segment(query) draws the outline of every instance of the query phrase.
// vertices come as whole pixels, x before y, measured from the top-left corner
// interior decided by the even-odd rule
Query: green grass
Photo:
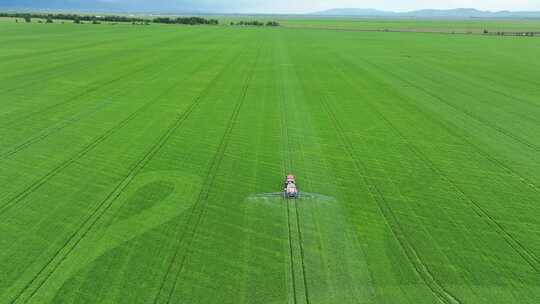
[[[540,161],[539,40],[535,38],[393,33],[363,33],[309,29],[265,28],[48,24],[0,22],[0,248],[0,303],[476,303],[536,303],[540,297]],[[261,197],[256,194],[279,191],[285,173],[295,173],[302,191],[319,194],[294,201]]]

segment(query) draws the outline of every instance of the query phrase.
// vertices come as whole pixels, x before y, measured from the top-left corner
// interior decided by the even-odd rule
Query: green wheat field
[[[346,22],[288,20],[280,28],[110,24],[95,25],[16,23],[11,19],[0,20],[0,303],[277,303],[312,304],[383,303],[539,303],[540,294],[540,38],[426,33],[359,32],[322,29],[318,25],[346,27]],[[294,201],[264,194],[281,191],[285,174],[295,174],[301,191],[307,194]],[[497,28],[539,28],[538,23],[503,22]],[[457,28],[470,29],[470,23],[455,21]],[[424,24],[407,22],[406,28],[421,28]],[[445,29],[449,21],[430,26]]]

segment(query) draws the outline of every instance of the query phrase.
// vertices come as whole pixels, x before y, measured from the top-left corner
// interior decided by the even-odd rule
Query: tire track
[[[131,169],[127,175],[115,188],[97,207],[90,215],[71,236],[68,240],[55,254],[36,275],[23,289],[11,303],[17,303],[26,293],[29,296],[21,302],[26,303],[32,299],[32,298],[47,281],[69,255],[86,236],[111,206],[114,201],[119,197],[137,175],[157,153],[180,126],[185,119],[189,116],[189,110],[182,115],[168,128],[166,132],[145,156],[137,162],[135,166]],[[37,284],[31,291],[30,288],[34,283]],[[43,275],[41,280],[38,278]],[[50,271],[46,271],[49,267]]]
[[[449,183],[464,201],[468,202],[475,213],[486,221],[505,241],[534,271],[540,272],[540,259],[509,232],[479,203],[468,195],[461,187],[430,160],[427,155],[410,142],[378,109],[369,102],[370,106],[376,113],[393,131],[397,135],[406,143],[408,148],[412,152],[443,180]],[[440,121],[435,119],[417,106],[410,102],[408,98],[404,98],[406,102],[431,121],[439,125],[450,134],[461,140],[471,146],[481,155],[493,163],[520,180],[523,183],[534,191],[540,194],[540,189],[532,182],[501,162],[491,156],[465,137],[458,134]],[[384,71],[385,70],[373,64],[372,65]]]
[[[297,304],[297,294],[296,279],[294,263],[294,253],[292,244],[293,240],[291,224],[290,207],[289,199],[284,197],[284,201],[287,207],[286,206],[288,233],[288,241],[290,252],[289,251],[290,256],[291,272],[292,283],[293,295],[293,303]]]
[[[367,264],[367,256],[363,247],[360,243],[362,243],[360,236],[356,233],[353,238],[355,242],[355,247],[362,253],[363,259],[366,263],[365,265],[369,282],[369,286],[370,286],[369,290],[373,299],[376,297],[376,293],[373,287],[374,278],[373,277],[373,272]],[[310,88],[309,87],[310,83],[304,79],[301,82],[304,92],[309,92]],[[315,99],[320,98],[320,93],[318,92],[316,96],[308,97]],[[324,92],[325,86],[319,84],[318,88],[322,87]],[[299,78],[302,78],[300,74],[296,73]],[[326,161],[327,166],[331,167],[331,165]],[[312,70],[311,73],[317,74],[318,73]]]
[[[103,89],[103,87],[109,87],[122,80],[144,71],[151,67],[156,63],[161,61],[161,58],[156,58],[149,63],[142,65],[135,69],[126,72],[105,81],[98,80],[88,85],[78,93],[61,102],[51,105],[36,111],[31,112],[25,115],[7,121],[1,126],[8,127],[15,123],[20,123],[25,121],[32,117],[42,114],[79,99],[84,96]],[[75,62],[91,62],[94,60],[101,58],[107,58],[116,54],[122,54],[125,58],[124,50],[122,49],[115,52],[106,54],[102,56],[91,57],[90,59],[81,60]],[[28,83],[21,86],[2,91],[1,94],[9,93],[9,92],[28,87]],[[161,42],[157,45],[164,45],[170,42],[176,41],[179,38],[175,37]],[[54,71],[58,67],[49,67],[44,71],[51,69]],[[42,81],[39,79],[29,84],[36,83]],[[69,63],[61,66],[66,66],[72,63]],[[138,50],[134,48],[134,52]]]
[[[294,201],[296,212],[296,219],[297,225],[298,241],[300,249],[300,253],[301,267],[303,280],[305,299],[306,304],[310,304],[309,290],[308,287],[306,271],[305,260],[305,253],[303,242],[303,238],[300,223],[300,219],[298,203]]]
[[[106,81],[102,81],[98,80],[88,86],[79,93],[76,94],[65,100],[51,105],[36,111],[34,111],[7,121],[3,125],[3,127],[8,127],[15,123],[21,123],[37,115],[42,115],[40,114],[46,113],[52,110],[80,99],[82,97],[102,89],[105,87],[110,86],[132,76],[145,70],[153,66],[154,63],[159,61],[155,60],[145,65],[138,67],[137,69],[131,70],[116,77]]]
[[[516,82],[523,83],[533,87],[537,87],[540,83],[530,79],[531,78],[523,78],[522,75],[518,75],[514,74],[505,74],[505,82],[501,84],[495,80],[485,77],[487,76],[475,75],[475,79],[483,79],[489,82],[494,82],[500,86],[504,86],[510,83]],[[463,59],[462,55],[457,57],[455,53],[447,53],[446,55],[445,62],[458,61]],[[515,58],[516,54],[510,54],[503,52],[496,52],[496,56],[505,57],[504,61],[508,62]],[[496,73],[500,71],[500,67],[496,67],[495,70],[484,67],[485,71],[491,74]],[[432,58],[422,58],[431,61],[436,65],[440,65],[437,61]],[[528,62],[528,67],[533,67],[529,64],[532,62]]]
[[[67,62],[64,60],[59,64],[57,64],[43,68],[29,72],[33,75],[37,75],[31,80],[26,82],[19,86],[10,88],[0,91],[1,94],[4,94],[21,89],[26,88],[30,85],[41,82],[43,78],[50,78],[56,75],[61,75],[68,71],[61,70],[61,68],[75,64],[83,64],[89,62],[93,62],[102,58],[107,58],[119,54],[125,57],[126,49],[117,49],[111,53],[88,57],[83,57],[83,59],[79,59]],[[122,42],[131,41],[135,38],[137,40],[141,40],[146,38],[146,36],[142,35],[119,41],[113,39],[101,43],[96,46],[105,46],[109,44],[115,45]],[[9,78],[21,78],[28,79],[28,70],[26,72],[10,76]],[[136,51],[140,48],[133,48],[132,51]],[[147,45],[145,44],[139,47],[144,47]],[[169,41],[173,41],[176,39],[170,39]]]
[[[461,301],[444,288],[431,272],[426,264],[422,260],[417,252],[416,248],[412,244],[407,237],[399,221],[378,187],[368,179],[366,175],[359,172],[367,172],[365,165],[355,157],[354,151],[354,147],[347,136],[343,128],[331,108],[325,95],[321,100],[324,109],[330,119],[332,124],[345,151],[353,163],[357,173],[362,179],[368,190],[370,195],[376,203],[388,226],[394,237],[398,242],[417,274],[436,297],[442,302],[448,304],[460,304]]]
[[[100,110],[102,104],[98,104],[89,111],[85,111],[77,114],[73,117],[54,127],[52,129],[30,138],[12,149],[0,155],[0,160],[11,157],[16,154],[32,145],[41,141],[53,134],[64,129],[69,126],[84,119],[86,115],[92,114]],[[110,85],[122,80],[127,77],[142,72],[153,65],[156,61],[144,66],[137,70],[127,73],[118,79],[112,81],[108,81],[106,85]],[[152,76],[148,76],[144,79],[148,81],[155,79],[162,74],[164,70],[155,71]],[[122,89],[117,91],[114,96],[121,94],[123,90],[130,86],[126,84]],[[165,70],[170,70],[178,65],[178,63],[167,66]],[[103,87],[96,86],[96,90],[100,89]],[[195,71],[201,67],[199,65],[195,70]],[[162,57],[159,61],[163,61]],[[167,57],[171,58],[172,56]]]
[[[309,304],[310,303],[309,292],[306,275],[306,269],[304,259],[304,251],[302,234],[300,226],[300,220],[298,204],[297,202],[286,197],[283,198],[286,205],[287,213],[287,219],[290,256],[292,284],[294,300],[294,304],[299,303],[298,298],[299,294],[296,279],[295,252],[293,245],[294,240],[298,243],[301,268],[300,267],[301,279],[304,290],[303,294],[304,299],[299,302]],[[283,87],[280,91],[281,95],[280,102],[281,107],[280,124],[281,132],[284,148],[282,167],[285,175],[293,168],[292,158],[290,156],[291,137],[289,135],[288,121],[287,116],[286,97]],[[296,222],[296,232],[299,239],[293,240],[293,230],[291,222],[291,217],[295,217],[292,220]],[[291,211],[290,204],[295,204],[295,215],[291,216]],[[283,72],[280,72],[280,76],[281,86],[284,84],[283,76]],[[284,47],[281,45],[281,52],[285,52]]]
[[[405,78],[400,76],[393,72],[383,68],[365,60],[362,60],[366,63],[388,74],[406,84],[441,102],[455,110],[464,114],[468,117],[478,122],[483,125],[496,131],[512,139],[517,142],[522,144],[530,148],[535,151],[540,151],[540,147],[519,136],[484,119],[473,113],[448,101],[436,94],[428,90]]]
[[[540,105],[533,103],[518,97],[507,94],[492,88],[483,83],[480,83],[472,80],[467,77],[467,83],[473,83],[476,87],[480,87],[487,91],[514,101],[531,106],[539,107]],[[495,130],[503,130],[513,136],[512,138],[526,142],[523,144],[535,146],[535,149],[540,149],[540,147],[513,133],[495,125],[475,114],[471,111],[468,111],[464,108],[455,106],[455,108],[462,112],[473,115],[476,120]],[[497,111],[512,115],[522,120],[528,121],[533,124],[538,124],[539,120],[527,116],[521,115],[513,111],[509,111],[502,108],[501,110],[501,105],[497,104],[490,104],[483,100],[478,100],[484,105],[494,107]],[[455,73],[439,67],[437,69],[439,73],[443,73],[455,80],[459,80],[459,77],[455,76]],[[453,87],[454,91],[469,97],[469,93],[457,87]],[[443,99],[439,95],[438,98]],[[415,88],[421,87],[419,86]]]
[[[517,101],[523,104],[527,105],[532,106],[536,108],[540,107],[540,104],[534,102],[521,97],[511,95],[503,91],[496,89],[491,86],[487,85],[486,82],[502,86],[502,84],[498,83],[494,80],[482,75],[477,74],[472,77],[466,76],[467,82],[474,84],[477,87],[481,87],[485,90],[489,91],[497,95],[503,96],[510,100]],[[443,73],[456,80],[460,80],[459,76],[459,72],[452,70],[447,67],[441,67],[437,61],[431,60],[430,65],[425,61],[414,62],[417,64],[421,64],[432,70],[436,67],[439,72]],[[477,81],[481,79],[485,82]],[[536,86],[539,84],[533,84]],[[535,121],[536,123],[539,121]]]
[[[289,141],[288,130],[286,122],[285,113],[284,101],[285,99],[283,89],[281,91],[281,116],[280,123],[281,135],[284,140],[284,152],[282,158],[282,170],[285,175],[292,167],[292,162],[291,158],[286,155],[289,150]],[[290,207],[289,199],[285,197],[283,199],[286,205],[286,209],[288,232],[288,239],[291,270],[292,285],[293,293],[293,303],[296,304],[297,302],[297,292],[295,272],[294,253],[292,244],[293,240],[291,224]]]
[[[66,128],[67,127],[84,119],[87,115],[91,115],[97,112],[106,106],[105,102],[101,102],[96,105],[90,109],[85,111],[81,112],[67,120],[62,121],[60,124],[48,130],[30,138],[6,152],[0,155],[0,160],[8,158],[24,150],[30,146],[43,140],[55,133]]]
[[[5,56],[1,56],[0,59],[3,63],[13,63],[13,61],[17,61],[22,59],[25,61],[38,57],[46,55],[62,53],[67,53],[88,47],[99,46],[119,41],[116,39],[110,39],[104,41],[98,42],[94,42],[86,43],[75,46],[68,48],[63,47],[29,53],[9,55]],[[68,35],[55,36],[54,38],[73,38],[71,33]],[[96,31],[92,31],[89,33],[96,33],[103,34],[102,29]],[[116,32],[114,30],[105,31],[106,34],[112,34]],[[4,41],[5,44],[10,42]],[[89,34],[88,32],[83,34]]]
[[[443,180],[449,183],[460,196],[464,200],[468,202],[477,215],[485,219],[488,224],[493,227],[496,232],[500,235],[515,252],[519,254],[528,265],[537,272],[540,272],[540,262],[536,256],[518,241],[496,220],[477,202],[466,194],[463,189],[440,169],[421,151],[406,138],[386,117],[379,113],[378,115],[392,128],[395,134],[396,134],[406,143],[409,150],[415,154],[417,158],[421,159],[425,164]]]
[[[56,175],[79,159],[83,157],[91,151],[97,146],[126,125],[148,107],[151,103],[148,103],[140,108],[125,119],[87,145],[79,152],[49,172],[41,178],[27,187],[21,192],[6,201],[8,202],[0,207],[0,215],[2,215],[26,197],[38,189]]]
[[[224,157],[229,144],[231,134],[237,122],[239,114],[246,99],[249,88],[254,75],[256,65],[259,59],[260,53],[260,46],[256,54],[255,62],[252,66],[247,77],[240,97],[234,108],[218,147],[210,164],[210,167],[205,176],[204,183],[200,192],[192,207],[186,226],[189,229],[184,229],[178,240],[174,255],[171,260],[155,297],[153,303],[160,303],[164,296],[164,303],[170,303],[178,282],[181,273],[184,268],[188,255],[188,251],[193,241],[206,210],[206,204],[212,188],[215,183],[217,172]],[[240,56],[233,58],[233,59],[215,78],[211,83],[212,84],[220,79],[229,66]],[[186,247],[186,251],[180,259],[180,263],[175,263],[177,260],[182,247]],[[170,287],[166,282],[171,282]],[[168,292],[165,290],[169,288]]]
[[[30,59],[35,59],[35,57],[38,57],[55,54],[55,55],[60,53],[64,55],[76,51],[90,47],[97,47],[108,44],[118,42],[114,39],[110,39],[105,41],[85,43],[74,46],[70,48],[56,48],[28,53],[17,54],[4,56],[0,57],[3,64],[11,64],[18,61],[27,61]],[[14,76],[22,76],[20,73]]]
[[[530,267],[537,272],[540,272],[540,261],[536,255],[529,250],[509,233],[493,216],[475,200],[468,196],[464,190],[453,180],[439,168],[419,149],[408,140],[384,115],[377,110],[374,109],[378,116],[388,124],[392,129],[394,133],[400,137],[402,141],[406,143],[409,149],[417,158],[421,160],[434,172],[443,180],[450,184],[463,200],[469,203],[475,213],[486,221],[507,243],[515,252],[519,254]],[[458,138],[462,139],[459,135]]]
[[[90,57],[83,57],[83,59],[76,60],[62,63],[47,67],[34,71],[29,72],[35,76],[24,82],[20,85],[12,87],[7,88],[1,91],[0,92],[1,94],[5,94],[13,92],[19,90],[27,88],[32,85],[38,83],[42,82],[43,79],[50,79],[56,76],[63,75],[61,74],[72,72],[74,71],[69,70],[63,70],[62,68],[72,65],[76,64],[80,64],[91,63],[98,60],[109,57],[121,52],[125,50],[119,50],[110,54],[106,54]],[[22,78],[26,77],[28,79],[28,72],[10,76],[11,79],[15,78]]]
[[[177,131],[190,116],[200,103],[201,98],[197,98],[172,124],[153,146],[128,172],[124,178],[108,195],[105,199],[101,201],[92,213],[88,216],[74,233],[70,236],[66,242],[38,272],[34,277],[17,295],[10,303],[16,303],[25,295],[27,295],[26,299],[21,300],[24,303],[28,303],[39,290],[68,257],[70,253],[74,251],[79,243],[85,238],[100,219],[109,209],[119,196],[120,197],[133,180],[156,155],[168,141],[173,134]],[[148,106],[153,104],[153,101],[157,100],[166,95],[172,90],[178,86],[175,84],[154,100],[141,108],[136,114],[140,113]],[[37,284],[32,290],[30,286]],[[44,278],[38,280],[42,274]],[[49,267],[50,271],[46,272]]]
[[[508,166],[484,150],[479,147],[467,138],[468,137],[457,133],[458,132],[454,131],[459,129],[459,127],[450,121],[446,121],[446,124],[439,120],[434,119],[432,115],[419,107],[413,103],[409,101],[409,97],[404,96],[401,100],[406,101],[409,105],[413,107],[419,112],[423,114],[426,118],[435,123],[439,125],[444,129],[450,134],[460,139],[474,148],[477,152],[485,157],[493,163],[497,165],[505,171],[520,180],[524,184],[531,188],[534,191],[540,194],[540,187],[528,178],[522,175],[517,171]],[[379,66],[369,62],[365,62],[375,68],[380,70],[385,73],[392,74],[389,71]],[[447,126],[451,124],[451,127]]]
[[[10,209],[22,200],[45,184],[49,180],[68,167],[77,160],[83,157],[91,151],[102,142],[108,138],[130,122],[145,110],[151,106],[156,101],[167,95],[172,90],[176,87],[176,83],[166,89],[164,92],[152,99],[134,112],[124,120],[103,134],[87,145],[79,152],[72,157],[53,169],[44,176],[24,189],[24,190],[7,200],[6,204],[0,205],[0,216]],[[192,73],[187,73],[189,74],[180,81],[184,81],[190,77]],[[202,63],[193,70],[195,71],[202,67],[205,63]],[[177,65],[172,65],[167,68],[170,69],[174,68]]]

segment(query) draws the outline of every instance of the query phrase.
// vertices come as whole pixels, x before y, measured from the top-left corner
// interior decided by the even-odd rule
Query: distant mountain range
[[[202,3],[197,0],[181,0],[177,1],[163,0],[154,0],[150,1],[146,0],[0,0],[0,9],[7,10],[53,10],[76,11],[122,12],[175,12],[198,13],[213,12],[214,9],[218,11],[224,9],[223,5],[211,5],[207,2]]]
[[[408,17],[431,18],[540,18],[540,12],[530,11],[499,11],[495,12],[487,11],[483,11],[471,8],[463,8],[443,10],[431,9],[420,10],[405,12],[396,12],[371,9],[347,8],[337,8],[310,14],[310,15],[323,16],[345,16],[368,17]]]

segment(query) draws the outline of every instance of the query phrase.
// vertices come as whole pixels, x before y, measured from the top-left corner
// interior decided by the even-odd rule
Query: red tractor
[[[294,175],[287,175],[284,185],[284,196],[287,198],[298,198],[299,193],[295,179]]]

